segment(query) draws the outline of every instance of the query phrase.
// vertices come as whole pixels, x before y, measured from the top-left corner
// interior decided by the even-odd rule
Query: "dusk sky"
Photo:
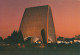
[[[30,7],[40,6],[45,5],[50,5],[52,9],[53,16],[55,28],[57,38],[59,36],[67,37],[65,38],[70,37],[74,37],[76,35],[80,34],[80,0],[0,0],[0,36],[4,38],[5,38],[10,35],[11,35],[11,33],[15,30],[19,30],[20,23],[23,16],[23,14],[25,10],[25,8]]]

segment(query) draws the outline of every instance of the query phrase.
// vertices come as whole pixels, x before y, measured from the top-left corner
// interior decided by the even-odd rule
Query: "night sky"
[[[80,0],[0,0],[0,36],[4,38],[5,38],[10,35],[11,35],[11,33],[15,30],[19,30],[20,23],[23,16],[24,10],[25,12],[25,8],[30,7],[40,6],[45,5],[50,5],[52,9],[53,16],[55,28],[57,38],[58,36],[69,37],[74,37],[76,35],[80,34]]]

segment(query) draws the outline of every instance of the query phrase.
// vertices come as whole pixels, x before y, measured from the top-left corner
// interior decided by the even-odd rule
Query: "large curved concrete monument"
[[[51,40],[52,43],[56,43],[56,38],[54,25],[53,21],[52,12],[50,6],[46,5],[44,6],[40,6],[34,7],[26,8],[20,25],[20,30],[22,31],[23,37],[27,37],[31,36],[32,38],[32,42],[34,42],[39,39],[42,40],[41,31],[43,28],[45,31],[46,41],[48,44],[48,39]]]

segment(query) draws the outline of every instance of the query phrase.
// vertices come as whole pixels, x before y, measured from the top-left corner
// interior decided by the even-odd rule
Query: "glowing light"
[[[62,43],[62,41],[57,41],[58,44]]]

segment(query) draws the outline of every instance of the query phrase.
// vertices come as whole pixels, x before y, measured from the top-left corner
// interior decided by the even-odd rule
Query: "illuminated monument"
[[[42,40],[41,32],[44,28],[45,33],[45,37],[47,44],[49,39],[52,43],[56,43],[56,38],[54,25],[53,21],[52,12],[50,6],[46,5],[45,6],[41,6],[35,7],[26,8],[20,25],[20,30],[22,31],[23,37],[27,37],[31,36],[32,37],[31,41],[33,42],[37,42],[35,41],[39,39]]]

